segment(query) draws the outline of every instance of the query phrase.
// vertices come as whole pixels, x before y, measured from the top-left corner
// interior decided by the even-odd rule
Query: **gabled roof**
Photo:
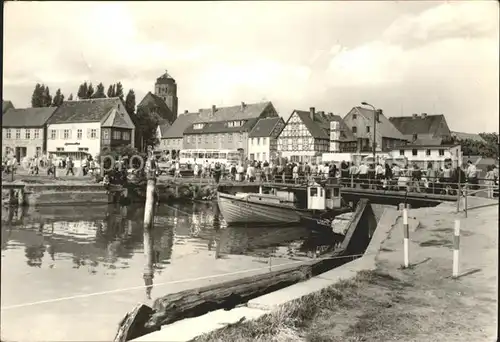
[[[339,122],[340,130],[340,141],[355,141],[356,139],[352,132],[339,115],[335,115],[331,113],[315,112],[313,121],[311,118],[310,112],[308,111],[295,110],[294,112],[298,115],[308,130],[311,135],[315,138],[330,139],[330,122],[335,121]]]
[[[203,129],[196,129],[191,125],[185,129],[184,134],[206,134],[213,133],[211,134],[220,133],[234,133],[249,132],[257,122],[259,118],[251,118],[243,121],[246,121],[242,126],[234,127],[228,127],[228,121],[221,121],[204,123]]]
[[[196,123],[217,122],[223,121],[242,120],[246,120],[250,119],[257,118],[269,107],[267,106],[272,106],[272,103],[268,101],[259,103],[249,104],[217,108],[214,114],[212,114],[212,109],[201,109]]]
[[[100,122],[106,118],[112,109],[119,105],[124,106],[123,102],[119,97],[112,98],[90,99],[74,101],[66,101],[60,106],[57,109],[48,121],[48,124],[75,123]]]
[[[101,127],[113,127],[130,128],[128,122],[127,124],[127,120],[123,117],[122,113],[119,113],[116,109],[112,109],[109,115],[101,125]]]
[[[2,113],[4,113],[9,109],[14,108],[14,106],[12,102],[7,100],[7,101],[2,100]]]
[[[167,133],[167,132],[172,125],[165,120],[160,123],[158,127],[159,127],[160,131],[161,137],[164,137]]]
[[[391,139],[407,140],[400,131],[382,114],[379,117],[380,122],[377,123],[377,131],[381,133],[382,137],[393,138]],[[360,115],[370,122],[373,122],[374,116],[374,112],[372,109],[368,109],[363,107],[354,107]]]
[[[441,123],[446,120],[443,114],[439,114],[435,115],[427,115],[392,117],[388,119],[403,135],[424,134],[437,134]]]
[[[171,116],[173,115],[170,109],[165,102],[165,101],[158,96],[150,92],[148,92],[141,101],[137,107],[143,107],[147,105],[152,103],[154,106],[160,109],[159,115],[163,118],[169,120],[170,118],[166,116]]]
[[[248,137],[252,138],[253,137],[270,137],[273,131],[276,126],[280,121],[284,123],[284,120],[280,117],[273,117],[271,118],[263,118],[258,120],[258,121],[249,134]]]
[[[486,143],[486,141],[478,134],[471,133],[457,132],[451,132],[451,135],[460,141],[461,140],[467,140],[467,139],[479,142]]]
[[[2,117],[2,127],[41,127],[45,125],[54,113],[58,107],[41,107],[39,108],[32,108],[16,109],[12,108],[7,110]]]
[[[430,145],[435,146],[442,145],[443,139],[441,138],[417,138],[416,140],[412,142],[412,145]]]
[[[192,126],[193,122],[197,119],[199,113],[183,113],[185,114],[180,114],[170,127],[165,133],[165,135],[162,131],[162,139],[167,138],[182,138],[184,133],[187,128]]]

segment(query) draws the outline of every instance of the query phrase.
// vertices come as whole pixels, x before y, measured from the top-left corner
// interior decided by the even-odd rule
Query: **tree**
[[[56,91],[56,95],[55,93],[52,103],[52,106],[58,107],[59,106],[63,103],[64,99],[64,95],[61,93],[61,89],[60,88]]]
[[[87,96],[88,90],[88,86],[87,82],[84,82],[84,83],[80,85],[77,93],[77,97],[80,99],[85,99],[89,98]]]
[[[123,88],[123,87],[120,81],[116,84],[115,93],[114,97],[119,97],[122,101],[123,99],[124,95]]]
[[[101,83],[99,83],[96,88],[96,90],[92,97],[93,98],[106,98],[105,89],[104,85]]]
[[[135,104],[136,106],[135,98],[135,94],[133,90],[131,88],[127,94],[125,101],[125,107],[127,111],[130,116],[134,116],[135,114]]]
[[[110,85],[108,88],[107,93],[107,97],[110,98],[115,97],[115,85]]]
[[[38,83],[37,83],[34,90],[32,95],[31,104],[33,108],[42,107],[43,107],[43,98],[42,100],[43,95],[43,91],[42,86]]]
[[[52,97],[50,94],[50,90],[48,86],[46,86],[42,85],[43,89],[42,102],[42,107],[50,107],[52,104]]]
[[[68,101],[72,101],[73,99],[73,94],[71,93],[68,98]]]
[[[92,98],[92,97],[94,93],[94,89],[92,83],[89,83],[87,91],[86,99],[88,99]]]
[[[136,114],[135,119],[136,129],[143,142],[143,150],[147,146],[156,146],[159,142],[156,132],[161,118],[155,113],[150,113],[147,108],[139,107]]]

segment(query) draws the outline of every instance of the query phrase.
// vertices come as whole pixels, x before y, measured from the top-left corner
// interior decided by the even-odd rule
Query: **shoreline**
[[[498,208],[493,200],[477,198],[473,200],[475,207],[466,219],[462,213],[456,215],[454,203],[444,203],[432,208],[410,209],[410,268],[402,268],[403,259],[402,246],[403,233],[401,213],[394,209],[386,218],[382,217],[371,243],[363,257],[317,277],[320,287],[309,285],[309,294],[299,294],[298,298],[284,297],[285,293],[291,294],[293,286],[280,290],[282,294],[271,293],[248,303],[246,307],[237,308],[225,313],[215,312],[162,327],[160,331],[144,336],[136,341],[172,340],[175,335],[177,341],[213,342],[218,341],[296,341],[312,340],[319,341],[375,341],[398,340],[421,342],[432,340],[476,341],[495,340],[497,324],[491,317],[496,317],[497,275]],[[452,279],[452,255],[453,225],[455,219],[460,219],[463,228],[461,236],[461,271],[458,279]],[[187,326],[203,326],[196,329],[200,333],[183,333]],[[293,299],[277,305],[273,296]]]

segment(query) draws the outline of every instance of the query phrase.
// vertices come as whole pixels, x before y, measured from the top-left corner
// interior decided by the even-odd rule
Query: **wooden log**
[[[145,327],[145,324],[153,312],[153,310],[148,306],[143,304],[139,304],[130,312],[129,312],[119,324],[119,326],[116,336],[115,334],[114,342],[125,342],[139,337],[154,331]]]
[[[199,316],[211,311],[219,309],[230,309],[251,299],[307,279],[311,276],[310,271],[310,266],[301,266],[303,267],[272,272],[207,286],[171,294],[156,299],[153,306],[155,312],[146,324],[146,328],[151,329],[157,329],[163,325],[171,323],[181,319]]]

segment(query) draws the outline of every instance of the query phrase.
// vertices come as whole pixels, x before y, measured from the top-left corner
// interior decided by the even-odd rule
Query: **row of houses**
[[[453,138],[482,140],[480,136],[450,131],[444,115],[415,114],[402,117],[387,117],[383,114],[363,107],[353,107],[343,118],[330,112],[318,111],[313,107],[308,110],[294,110],[285,122],[270,101],[249,104],[242,102],[238,105],[223,107],[212,106],[193,112],[178,113],[177,82],[166,72],[156,79],[153,92],[148,92],[136,108],[144,110],[151,115],[158,115],[160,122],[157,132],[160,143],[156,146],[156,150],[176,156],[182,149],[223,149],[239,151],[250,160],[272,160],[279,156],[298,162],[314,161],[317,156],[327,152],[346,153],[371,151],[375,134],[376,151],[401,150],[416,150],[411,146],[418,146],[417,151],[440,150]],[[87,154],[95,156],[105,150],[127,145],[144,149],[141,137],[135,133],[135,117],[126,111],[123,101],[118,98],[65,101],[60,107],[15,109],[11,101],[2,101],[3,154],[14,154],[18,159],[47,152],[63,157],[72,156],[78,159]]]

